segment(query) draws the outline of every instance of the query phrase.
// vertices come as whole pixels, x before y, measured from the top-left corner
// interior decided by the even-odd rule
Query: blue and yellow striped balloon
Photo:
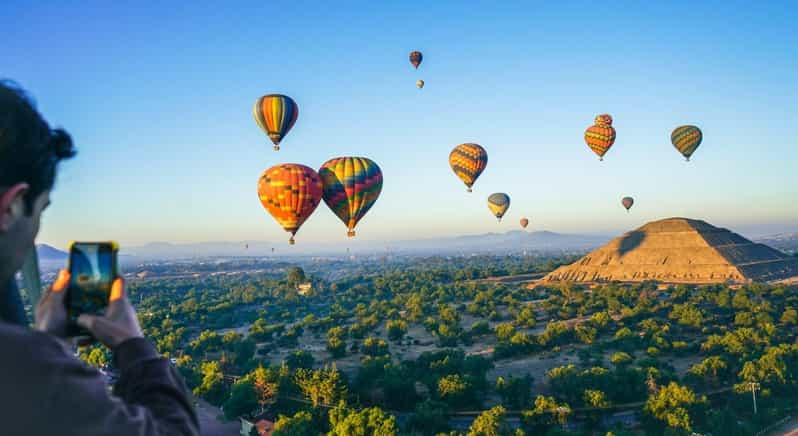
[[[273,143],[275,151],[280,149],[279,145],[284,136],[289,132],[294,125],[298,117],[298,107],[295,101],[287,96],[279,94],[270,94],[259,98],[256,102],[253,109],[253,113],[255,120],[258,125],[269,137]]]
[[[329,160],[322,165],[319,172],[323,185],[323,199],[328,206],[348,228],[347,236],[351,237],[355,236],[355,226],[372,207],[381,193],[383,178],[380,168],[374,161],[363,157],[337,157]]]

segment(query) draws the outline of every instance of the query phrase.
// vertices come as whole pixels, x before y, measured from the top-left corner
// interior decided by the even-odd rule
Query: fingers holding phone
[[[81,314],[77,319],[77,324],[88,331],[100,342],[112,349],[129,339],[143,337],[134,308],[127,298],[124,291],[124,284],[122,278],[116,278],[113,283],[109,297],[110,302],[104,315]]]
[[[49,291],[41,298],[36,307],[35,314],[36,329],[53,335],[62,338],[67,335],[67,315],[65,305],[65,295],[70,279],[70,274],[68,270],[61,270],[58,275],[56,280],[52,285]]]

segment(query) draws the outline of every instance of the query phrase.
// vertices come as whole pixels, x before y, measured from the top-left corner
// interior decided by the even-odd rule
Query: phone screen
[[[109,303],[109,297],[112,283],[116,275],[115,269],[116,258],[116,251],[111,243],[74,243],[70,251],[70,280],[68,292],[67,305],[69,320],[72,327],[80,314],[102,314]]]

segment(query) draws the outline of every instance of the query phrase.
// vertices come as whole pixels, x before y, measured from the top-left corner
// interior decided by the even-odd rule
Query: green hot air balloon
[[[686,125],[675,128],[671,135],[671,141],[675,148],[689,161],[691,156],[699,146],[701,144],[703,137],[702,131],[697,126],[691,125]]]

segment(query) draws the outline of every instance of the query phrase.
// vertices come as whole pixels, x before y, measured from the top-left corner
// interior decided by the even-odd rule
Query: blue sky
[[[223,7],[217,2],[152,2],[150,7],[83,2],[81,7],[55,2],[2,2],[0,26],[5,31],[0,73],[28,88],[51,123],[68,128],[79,146],[79,157],[65,165],[39,240],[61,246],[71,239],[115,239],[128,246],[153,241],[284,240],[288,237],[263,209],[256,196],[256,181],[263,170],[278,163],[295,162],[317,168],[330,157],[349,155],[369,156],[382,167],[385,179],[382,196],[357,229],[364,240],[418,238],[516,229],[520,216],[530,217],[530,229],[610,234],[670,215],[699,218],[752,235],[798,229],[798,151],[793,130],[798,123],[798,32],[795,25],[798,13],[787,1],[752,6],[746,2],[547,2],[255,2]],[[251,117],[251,106],[259,95],[276,92],[290,95],[300,104],[300,118],[276,154]],[[470,195],[450,171],[446,161],[451,148],[462,142],[479,142],[489,151],[490,163]],[[598,112],[613,114],[619,138],[603,163],[583,143],[583,132]],[[297,241],[330,242],[346,240],[344,225],[322,204],[299,232]],[[704,130],[704,144],[687,164],[669,144],[670,131],[680,124],[697,124]],[[507,191],[513,202],[503,224],[497,224],[484,204],[488,194]],[[406,59],[410,50],[423,50],[425,63],[416,72]],[[629,215],[619,204],[625,194],[637,199]],[[420,92],[414,85],[419,77],[427,82]]]

